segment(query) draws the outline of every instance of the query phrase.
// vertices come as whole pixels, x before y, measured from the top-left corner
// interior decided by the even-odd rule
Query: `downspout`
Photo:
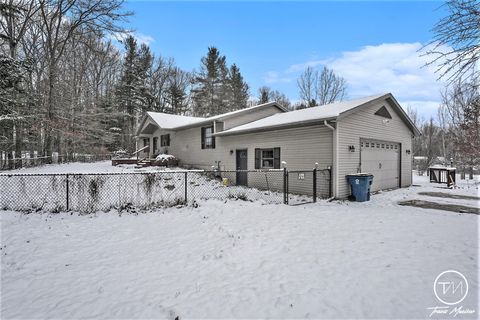
[[[337,133],[336,128],[331,125],[326,121],[328,120],[324,120],[323,124],[332,131],[332,155],[333,165],[332,163],[333,168],[331,168],[332,172],[332,198],[336,198],[337,194],[337,167],[338,163],[337,150]]]
[[[329,124],[328,124],[327,120],[324,120],[324,125],[331,129],[333,131],[335,131],[335,128]]]

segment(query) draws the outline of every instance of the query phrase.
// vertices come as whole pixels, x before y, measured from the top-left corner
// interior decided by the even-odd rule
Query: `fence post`
[[[317,168],[314,168],[313,171],[313,202],[317,202]]]
[[[69,209],[69,174],[66,174],[66,211],[70,210]]]
[[[284,191],[284,204],[288,204],[288,172],[286,167],[284,167],[283,173]]]
[[[185,184],[185,188],[184,193],[185,203],[187,203],[187,198],[188,200],[187,195],[187,172],[185,172],[184,175],[185,175],[184,180]]]
[[[332,187],[333,183],[332,178],[332,168],[334,167],[330,166],[328,169],[329,173],[329,198],[332,198]]]

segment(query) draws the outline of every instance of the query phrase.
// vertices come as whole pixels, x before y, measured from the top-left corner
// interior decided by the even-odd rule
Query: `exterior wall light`
[[[406,151],[406,154],[410,154],[411,152],[410,148],[409,150],[408,148]]]
[[[350,145],[349,147],[348,145],[348,150],[351,152],[355,152],[355,146],[354,145]]]

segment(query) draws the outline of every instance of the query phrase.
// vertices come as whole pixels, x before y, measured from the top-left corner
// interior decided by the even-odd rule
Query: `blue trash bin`
[[[373,181],[373,175],[369,174],[351,174],[346,176],[349,184],[351,188],[351,195],[354,201],[360,202],[369,201],[370,199],[370,191],[371,185]]]

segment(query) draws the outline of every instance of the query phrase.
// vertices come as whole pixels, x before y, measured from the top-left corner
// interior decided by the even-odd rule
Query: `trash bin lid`
[[[360,177],[373,176],[373,174],[369,173],[358,173],[354,174],[348,174],[345,176],[349,177],[347,176],[356,177]]]

